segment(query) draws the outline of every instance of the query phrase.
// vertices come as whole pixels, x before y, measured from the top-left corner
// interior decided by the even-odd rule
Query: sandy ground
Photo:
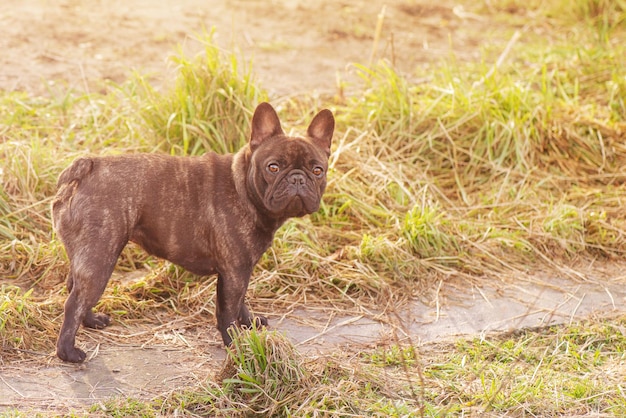
[[[428,1],[390,1],[384,2],[353,0],[338,2],[329,1],[277,0],[268,1],[250,0],[221,1],[215,0],[83,0],[5,0],[0,4],[1,56],[0,89],[45,92],[49,83],[61,83],[77,89],[93,88],[98,80],[124,81],[132,70],[162,78],[172,77],[166,60],[180,44],[191,54],[201,51],[201,46],[193,39],[204,30],[216,29],[216,41],[227,50],[238,50],[245,61],[251,61],[261,84],[276,96],[315,91],[334,91],[338,78],[349,77],[350,64],[383,58],[391,60],[404,72],[452,53],[460,59],[477,59],[482,45],[502,42],[497,29],[479,16],[469,14],[449,0],[440,1],[435,5]],[[384,14],[382,35],[373,55],[373,40],[378,16]]]
[[[335,94],[338,81],[356,82],[351,65],[385,57],[408,76],[416,66],[428,67],[429,63],[452,53],[460,60],[479,60],[484,48],[502,49],[508,36],[486,19],[468,12],[448,0],[435,3],[424,0],[384,2],[369,1],[237,0],[233,1],[201,0],[3,0],[0,4],[0,90],[26,90],[34,94],[46,94],[57,86],[90,91],[101,88],[101,79],[121,83],[134,71],[151,75],[156,83],[167,83],[174,71],[168,59],[180,44],[188,54],[200,53],[202,46],[193,38],[204,29],[216,28],[215,40],[226,49],[237,50],[245,61],[251,61],[259,83],[275,98],[305,93]],[[393,335],[421,344],[457,335],[567,322],[590,314],[615,310],[626,302],[626,293],[618,267],[604,269],[589,263],[585,276],[560,282],[548,277],[525,277],[514,283],[502,281],[493,287],[448,289],[427,304],[415,303],[390,318],[376,318],[376,313],[341,317],[302,308],[270,317],[273,326],[291,336],[301,349],[315,355],[340,346],[356,348]],[[107,397],[117,395],[150,398],[164,394],[176,387],[193,385],[213,376],[225,357],[212,323],[193,332],[168,329],[136,331],[151,338],[129,339],[127,346],[118,343],[129,332],[116,324],[103,331],[81,330],[80,339],[91,359],[82,366],[63,364],[51,353],[23,353],[23,360],[0,364],[0,409],[18,407],[23,410],[60,411],[96,403]],[[383,34],[377,46],[373,41],[377,19],[384,9]],[[115,337],[115,345],[106,337]]]

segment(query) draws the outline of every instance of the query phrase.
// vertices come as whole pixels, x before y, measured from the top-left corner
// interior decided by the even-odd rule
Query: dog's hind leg
[[[57,343],[57,354],[60,359],[70,362],[81,362],[85,360],[86,354],[75,346],[75,338],[80,324],[93,328],[102,328],[109,324],[109,319],[108,315],[95,313],[91,310],[97,303],[105,289],[119,255],[121,248],[113,254],[107,257],[105,252],[96,245],[90,248],[83,249],[77,257],[71,258],[71,264],[70,273],[73,284],[65,306],[64,319]]]
[[[110,319],[108,315],[100,313],[95,313],[89,309],[81,323],[86,327],[97,329],[102,329],[110,324]],[[71,292],[73,288],[73,275],[71,271],[68,275],[66,285],[68,292]]]
[[[100,313],[95,313],[91,310],[87,310],[86,314],[82,321],[82,323],[85,327],[97,329],[102,329],[110,324],[110,320],[108,315]],[[72,293],[73,285],[74,281],[72,271],[68,275],[67,281],[66,285],[68,292]]]
[[[74,282],[72,273],[71,270],[67,277],[66,283],[66,287],[69,293],[70,291],[71,293],[73,286],[73,284]]]

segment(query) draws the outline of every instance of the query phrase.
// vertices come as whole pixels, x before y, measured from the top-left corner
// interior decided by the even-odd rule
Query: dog
[[[60,174],[57,193],[52,203],[53,227],[65,247],[70,263],[67,285],[69,294],[64,306],[64,317],[57,342],[57,356],[64,361],[77,363],[85,361],[86,354],[74,345],[79,325],[100,329],[110,324],[109,315],[92,311],[103,293],[121,252],[130,240],[151,254],[170,261],[197,275],[203,276],[217,274],[217,298],[216,309],[217,327],[226,346],[231,344],[229,328],[235,326],[268,325],[267,318],[253,317],[243,301],[253,269],[264,252],[270,247],[276,230],[289,218],[300,217],[318,211],[327,181],[326,176],[335,121],[331,110],[325,109],[316,114],[310,123],[305,137],[286,136],[276,112],[269,103],[260,103],[253,114],[249,142],[236,153],[221,155],[211,152],[195,158],[153,154],[140,154],[79,158]]]

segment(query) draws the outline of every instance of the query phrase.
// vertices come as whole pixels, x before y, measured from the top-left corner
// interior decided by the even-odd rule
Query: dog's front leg
[[[243,275],[226,275],[219,272],[217,284],[217,299],[216,308],[217,326],[222,336],[223,341],[226,346],[231,345],[232,339],[228,331],[229,328],[239,326],[239,315],[243,305],[249,280],[249,276],[245,277]]]
[[[218,274],[216,314],[217,320],[217,326],[222,336],[224,344],[227,346],[231,345],[232,339],[228,331],[230,327],[244,326],[249,327],[253,320],[257,321],[257,325],[267,325],[267,321],[264,317],[252,318],[250,313],[244,302],[251,271],[247,271],[236,274]]]

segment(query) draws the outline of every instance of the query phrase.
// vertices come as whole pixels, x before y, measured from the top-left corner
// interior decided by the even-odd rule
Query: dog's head
[[[308,128],[306,137],[294,137],[286,136],[281,127],[278,115],[269,103],[261,103],[256,109],[252,121],[251,138],[249,143],[250,155],[250,163],[248,167],[247,180],[248,189],[258,209],[274,219],[281,219],[303,216],[319,210],[321,198],[326,186],[326,175],[334,126],[334,118],[331,112],[326,109],[319,112],[313,119]]]

